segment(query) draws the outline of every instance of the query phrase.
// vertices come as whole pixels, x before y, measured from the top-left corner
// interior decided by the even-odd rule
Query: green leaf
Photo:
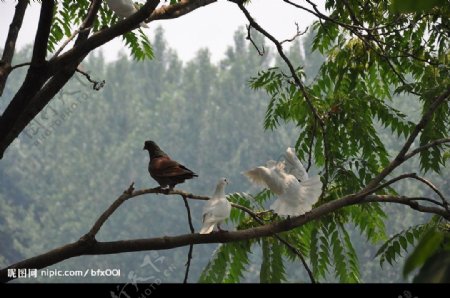
[[[268,238],[264,238],[261,245],[262,249],[262,261],[260,271],[260,283],[279,283],[285,280],[285,270],[282,257],[283,248],[281,243],[277,240],[272,239]]]
[[[403,274],[405,277],[415,269],[419,267],[424,264],[427,259],[435,253],[439,246],[442,242],[444,238],[444,232],[439,231],[435,228],[429,228],[424,234],[417,245],[413,252],[407,257],[403,270]]]
[[[421,0],[392,0],[391,5],[391,10],[395,12],[401,12],[405,13],[412,12],[430,12],[433,8],[438,7],[444,7],[448,6],[448,1],[444,0],[425,0],[427,1]]]

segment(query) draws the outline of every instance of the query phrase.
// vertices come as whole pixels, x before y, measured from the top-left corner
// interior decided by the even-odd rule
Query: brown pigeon
[[[173,189],[176,184],[183,183],[187,179],[191,179],[199,176],[184,166],[173,160],[163,151],[159,147],[155,142],[151,141],[146,141],[143,150],[148,150],[150,156],[150,160],[148,169],[151,176],[154,179],[158,182],[161,188],[169,186],[169,189]]]

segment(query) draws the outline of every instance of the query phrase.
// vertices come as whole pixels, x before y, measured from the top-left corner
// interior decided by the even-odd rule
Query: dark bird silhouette
[[[194,178],[199,176],[184,166],[173,160],[163,151],[159,147],[155,142],[151,141],[146,141],[143,150],[148,150],[150,156],[150,160],[148,168],[150,174],[152,178],[158,182],[161,188],[168,186],[172,190],[176,184],[183,183],[185,180]]]

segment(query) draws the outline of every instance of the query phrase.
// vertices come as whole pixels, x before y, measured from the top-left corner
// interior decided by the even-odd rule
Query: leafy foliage
[[[280,244],[278,240],[270,238],[265,238],[261,240],[262,254],[262,260],[260,272],[260,283],[279,283],[286,279],[286,274],[283,262],[282,255],[282,251],[283,251],[281,243]]]
[[[245,269],[245,266],[249,264],[249,260],[248,256],[250,252],[251,245],[251,241],[243,241],[241,242],[224,244],[219,246],[214,253],[211,259],[200,276],[199,282],[204,283],[218,283],[222,282],[229,283],[235,283],[239,282]]]
[[[46,139],[45,150],[24,151],[18,143],[18,163],[6,159],[7,166],[1,168],[3,186],[0,199],[6,202],[0,225],[3,240],[11,229],[17,234],[14,252],[2,255],[0,262],[8,262],[19,254],[31,255],[49,248],[50,244],[37,239],[36,228],[43,226],[56,232],[56,241],[71,240],[87,228],[87,223],[79,221],[79,213],[93,219],[106,203],[103,197],[118,189],[124,180],[144,176],[130,157],[134,147],[146,135],[159,138],[167,144],[176,140],[185,146],[172,146],[175,153],[208,172],[194,190],[202,190],[213,183],[216,175],[259,163],[261,156],[272,156],[296,139],[296,150],[301,160],[312,160],[313,170],[327,176],[327,189],[318,205],[358,191],[388,164],[390,147],[386,140],[400,142],[409,136],[415,124],[408,111],[398,108],[400,95],[405,101],[418,102],[424,114],[435,98],[450,86],[448,17],[450,6],[437,6],[429,13],[399,14],[390,10],[390,1],[325,1],[331,17],[316,24],[307,37],[311,42],[304,52],[317,55],[313,66],[294,49],[298,63],[295,74],[306,83],[303,92],[279,64],[271,65],[270,56],[258,57],[245,46],[243,33],[236,34],[234,46],[219,65],[212,65],[208,50],[200,51],[195,59],[184,66],[157,33],[152,45],[141,29],[124,34],[122,38],[136,60],[157,57],[153,64],[136,64],[123,59],[106,67],[101,59],[88,65],[112,81],[112,87],[94,98],[107,98],[108,102],[93,99],[89,102],[104,113],[85,113],[65,127],[60,137],[73,136],[71,147],[61,150],[61,143]],[[353,241],[355,230],[374,245],[386,240],[386,210],[376,203],[355,205],[280,235],[300,252],[311,265],[316,280],[361,281],[360,252],[367,247]],[[261,263],[257,274],[261,282],[281,282],[288,279],[288,265],[300,264],[298,255],[274,237],[257,240],[223,244],[218,247],[200,277],[200,282],[240,282],[254,267],[250,259],[261,248]],[[159,227],[158,233],[186,232],[176,225],[180,216],[173,216],[176,205],[150,208],[147,204],[130,207],[135,212],[119,213],[123,220],[108,222],[100,236],[107,238],[128,237],[150,232],[142,229],[141,218],[128,214],[136,214],[170,223],[170,227]],[[399,260],[418,239],[434,239],[424,256],[419,250],[409,258],[406,272],[413,270],[433,254],[442,237],[426,234],[428,224],[410,227],[388,239],[378,250],[381,265]],[[57,3],[50,39],[49,51],[53,51],[81,25],[90,2],[64,0]],[[450,107],[447,101],[434,114],[429,125],[424,128],[416,145],[420,146],[449,135]],[[256,194],[234,193],[228,196],[231,201],[252,209],[265,223],[280,220],[279,216],[264,211],[273,195],[266,190]],[[435,146],[419,154],[421,171],[438,173],[446,168],[445,146]],[[119,20],[103,1],[93,32],[115,24]],[[239,229],[258,226],[257,222],[241,210],[233,209],[229,221]],[[255,120],[266,104],[263,127],[269,131],[277,130],[277,137],[255,136],[260,124]],[[27,219],[31,231],[22,231],[12,220],[16,215]],[[305,91],[324,123],[320,126],[305,98]],[[250,72],[256,75],[249,82],[255,92],[251,93],[241,85]],[[12,208],[8,197],[19,197],[25,208]],[[49,189],[33,179],[33,175],[42,175],[47,180]],[[74,150],[78,145],[95,157],[91,159]],[[33,206],[41,197],[46,199],[42,209]],[[79,139],[80,131],[88,134],[92,142]],[[378,193],[396,193],[395,188],[386,188]],[[262,99],[262,90],[269,95],[268,104]],[[99,194],[93,194],[86,186],[96,187]],[[256,44],[264,44],[264,40],[256,34]],[[84,88],[76,82],[67,88]],[[19,161],[31,159],[34,167]],[[24,143],[41,142],[35,138]],[[66,109],[64,101],[57,108]],[[70,198],[64,197],[68,193],[76,193]],[[114,259],[125,264],[127,259]],[[155,119],[150,127],[147,119]],[[247,187],[240,180],[239,187]],[[95,123],[99,130],[91,129]]]
[[[443,223],[439,218],[434,218],[429,225],[423,232],[415,248],[407,258],[404,265],[403,274],[406,276],[416,269],[421,267],[421,269],[415,280],[419,282],[449,282],[448,265],[448,259],[450,250],[449,239],[449,227],[448,223]]]
[[[414,226],[407,229],[396,234],[389,239],[380,247],[375,256],[380,258],[380,267],[387,261],[391,265],[396,259],[398,257],[402,255],[402,251],[404,252],[408,252],[409,247],[415,244],[418,239],[419,239],[429,231],[431,225],[431,229],[433,229],[432,224],[428,223]]]
[[[409,137],[415,125],[410,116],[398,109],[398,95],[402,94],[420,100],[422,113],[426,113],[436,97],[449,88],[449,38],[448,21],[449,5],[434,5],[433,13],[398,14],[390,10],[390,1],[369,2],[365,1],[327,1],[325,5],[330,17],[315,23],[311,32],[312,48],[326,57],[314,79],[308,79],[301,66],[296,69],[297,76],[304,82],[304,88],[300,88],[282,68],[275,66],[261,71],[250,80],[251,88],[264,90],[270,97],[264,122],[264,128],[273,130],[287,123],[295,124],[299,131],[296,147],[299,158],[305,161],[311,159],[326,177],[328,187],[319,204],[357,192],[370,182],[389,162],[390,155],[381,135],[387,133],[401,141]],[[309,255],[316,278],[326,278],[331,273],[342,282],[357,282],[359,278],[358,261],[345,226],[355,226],[373,244],[386,240],[385,221],[387,217],[378,203],[364,206],[353,206],[337,212],[329,218],[316,222],[305,240],[310,246]],[[378,251],[381,265],[386,261],[391,265],[424,231],[423,225],[407,229],[388,240]],[[449,101],[445,101],[437,110],[430,122],[422,131],[417,145],[421,146],[436,140],[448,137],[450,113]],[[423,173],[430,171],[439,173],[445,165],[444,146],[435,146],[420,153],[420,166]],[[319,126],[316,117],[308,104],[309,100],[324,123]],[[386,188],[378,192],[393,194],[397,192],[392,188]]]
[[[60,1],[55,1],[55,8],[48,46],[48,51],[53,52],[57,50],[59,44],[64,41],[65,38],[69,38],[82,24],[87,14],[89,6],[91,2],[86,0],[77,1],[71,0],[64,0]],[[145,33],[140,29],[126,33],[122,37],[125,44],[129,49],[133,57],[137,60],[152,59],[153,57],[153,51],[149,40]],[[103,0],[97,17],[91,31],[97,32],[106,27],[112,26],[119,21],[119,19]]]

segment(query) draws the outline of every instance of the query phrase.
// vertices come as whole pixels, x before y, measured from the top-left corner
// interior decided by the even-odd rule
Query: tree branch
[[[439,196],[442,201],[442,203],[439,202],[431,199],[423,199],[425,200],[442,207],[449,211],[448,202],[447,200],[442,193],[436,186],[426,179],[417,175],[416,173],[406,173],[408,174],[403,174],[392,179],[378,186],[371,191],[371,193],[376,193],[377,191],[387,187],[388,186],[398,181],[409,178],[417,180],[425,184],[429,187]]]
[[[79,34],[79,36],[74,46],[81,42],[86,40],[89,35],[92,26],[97,16],[97,13],[101,6],[101,0],[95,0],[91,2],[89,7],[88,12],[84,20],[78,29],[74,31],[68,39],[62,44],[60,48],[56,51],[51,60],[52,60],[59,56],[59,55],[67,45],[71,41]]]
[[[19,122],[19,117],[24,115],[28,105],[32,99],[40,90],[44,84],[51,76],[48,71],[48,64],[45,60],[47,51],[47,45],[53,17],[54,0],[42,1],[39,21],[34,44],[30,67],[23,83],[0,118],[0,159],[2,158],[5,150],[19,134],[24,128],[29,121],[25,125]]]
[[[97,32],[85,40],[76,41],[76,46],[54,59],[52,67],[57,69],[62,66],[75,60],[77,60],[86,55],[93,50],[98,47],[125,33],[138,28],[143,21],[148,17],[149,17],[159,3],[159,0],[148,0],[138,11],[129,17],[118,22],[110,27]]]
[[[87,80],[93,85],[92,88],[97,91],[98,91],[102,88],[103,88],[105,84],[105,80],[100,81],[96,81],[92,79],[90,75],[86,72],[82,71],[81,69],[77,68],[76,71],[77,72],[81,74],[86,77]]]
[[[265,49],[263,45],[261,51],[258,46],[254,41],[251,36],[251,26],[249,25],[246,26],[247,30],[247,35],[246,39],[250,41],[260,56],[263,56],[265,53]]]
[[[159,19],[165,19],[178,17],[188,13],[198,8],[212,3],[217,0],[183,0],[177,4],[155,10],[160,1],[156,0],[148,0],[136,13],[106,29],[97,32],[89,37],[90,30],[84,30],[80,32],[73,48],[53,58],[49,62],[45,62],[45,57],[53,10],[54,0],[42,2],[38,32],[36,36],[32,64],[22,85],[0,118],[0,160],[7,148],[37,114],[65,84],[70,79],[79,63],[84,59],[89,52],[118,36],[137,28],[148,17],[148,22]],[[90,28],[92,23],[95,19],[98,8],[101,3],[101,0],[93,0],[84,23],[86,28]],[[49,78],[53,78],[47,85],[51,86],[47,93],[41,92],[43,86]],[[58,77],[61,73],[65,74],[62,78]]]
[[[26,66],[30,66],[31,64],[31,62],[23,62],[25,63],[20,63],[15,65],[11,67],[11,71],[18,68]]]
[[[34,118],[61,89],[70,79],[73,75],[75,71],[74,66],[67,65],[67,68],[64,68],[50,79],[45,85],[40,87],[36,94],[27,101],[21,109],[21,111],[16,115],[12,115],[7,113],[9,105],[2,118],[7,115],[16,118],[14,122],[9,124],[9,129],[0,142],[0,157],[4,151],[20,133]],[[39,77],[38,73],[32,75],[35,76]],[[43,78],[37,79],[39,83]],[[34,83],[33,86],[37,87]]]
[[[32,65],[38,65],[45,62],[45,57],[46,59],[48,41],[53,18],[53,12],[55,4],[53,0],[47,1],[42,1],[39,21],[36,35],[34,43],[33,53],[31,61]]]
[[[437,202],[428,198],[420,197],[407,197],[403,196],[383,195],[370,195],[363,198],[360,202],[384,202],[397,203],[407,205],[413,209],[425,213],[429,213],[439,215],[443,217],[447,220],[450,220],[450,213],[446,210],[437,207],[433,207],[420,205],[417,201],[427,201],[436,203]]]
[[[326,131],[326,127],[324,121],[313,104],[312,99],[310,95],[307,91],[305,87],[297,73],[292,63],[286,55],[283,50],[282,44],[278,40],[259,25],[253,18],[248,11],[244,6],[242,0],[228,0],[231,2],[236,3],[241,11],[242,11],[252,27],[262,34],[267,38],[275,45],[278,52],[283,61],[285,62],[289,69],[296,86],[298,87],[306,102],[314,117],[318,122],[321,128],[324,146],[324,154],[325,166],[324,181],[323,186],[322,193],[325,193],[328,185],[329,175],[329,155],[328,140]]]
[[[188,253],[188,257],[187,261],[185,265],[186,266],[185,275],[183,282],[183,283],[187,283],[188,279],[191,261],[192,257],[193,249],[193,244],[190,244]],[[187,198],[184,196],[182,196],[187,212],[188,217],[188,221],[191,233],[191,234],[195,234],[195,230],[192,221],[191,214],[189,204]]]
[[[201,7],[208,5],[217,1],[218,0],[182,0],[179,2],[174,4],[168,5],[164,5],[159,8],[154,10],[150,16],[150,17],[145,20],[146,23],[157,20],[172,19],[177,18],[191,12],[192,11]]]
[[[448,206],[448,202],[447,200],[439,189],[432,183],[428,180],[422,177],[416,175],[412,177],[410,177],[419,181],[420,181],[425,184],[430,188],[439,196],[442,201],[442,204],[438,204],[440,203],[434,201],[433,203],[443,206],[447,211],[449,211]]]
[[[14,15],[11,23],[9,28],[8,35],[6,39],[4,49],[0,63],[0,96],[2,96],[5,85],[10,72],[14,69],[10,67],[14,56],[16,43],[19,32],[22,26],[23,20],[26,10],[28,4],[28,0],[19,0],[16,6]]]
[[[296,28],[296,32],[295,34],[292,38],[286,39],[280,42],[280,44],[282,44],[292,42],[297,38],[303,35],[308,31],[309,27],[307,27],[303,30],[305,31],[300,31],[299,25],[296,21],[295,23]]]
[[[353,194],[324,204],[301,216],[291,218],[244,230],[223,232],[215,232],[208,234],[189,234],[171,237],[165,236],[157,238],[126,240],[107,242],[97,242],[95,236],[104,223],[119,206],[128,199],[148,193],[156,193],[168,195],[177,195],[184,194],[186,198],[205,200],[210,198],[191,194],[177,190],[164,190],[157,188],[135,191],[132,183],[129,188],[101,215],[88,233],[75,242],[55,249],[40,255],[30,258],[9,266],[0,270],[0,282],[6,282],[14,278],[7,276],[8,269],[17,269],[30,268],[41,269],[73,257],[84,255],[97,255],[139,251],[168,249],[190,245],[206,243],[224,243],[273,236],[278,233],[292,230],[305,224],[342,208],[360,203],[381,202],[389,202],[403,204],[419,211],[439,215],[450,221],[450,212],[442,208],[419,205],[417,201],[424,198],[411,198],[396,196],[370,195]]]
[[[99,10],[101,6],[102,0],[92,0],[88,12],[83,22],[80,27],[80,32],[74,46],[76,46],[81,43],[85,41],[88,37],[90,32],[90,29],[93,25],[97,17],[97,13]]]
[[[382,172],[369,182],[365,188],[361,191],[362,193],[366,192],[371,192],[371,189],[375,188],[380,182],[396,168],[405,161],[409,158],[421,151],[425,149],[438,144],[439,142],[444,143],[439,140],[434,144],[432,143],[425,145],[420,148],[416,149],[417,151],[413,153],[414,151],[407,155],[407,153],[415,139],[422,130],[429,122],[432,116],[437,109],[444,101],[448,100],[450,93],[450,88],[447,88],[441,95],[437,96],[433,102],[417,124],[405,143],[395,158],[382,171]]]
[[[429,148],[441,145],[441,144],[450,143],[450,138],[442,138],[444,139],[439,139],[424,145],[417,148],[413,150],[409,153],[404,156],[404,160],[410,159],[410,158],[419,153]]]

